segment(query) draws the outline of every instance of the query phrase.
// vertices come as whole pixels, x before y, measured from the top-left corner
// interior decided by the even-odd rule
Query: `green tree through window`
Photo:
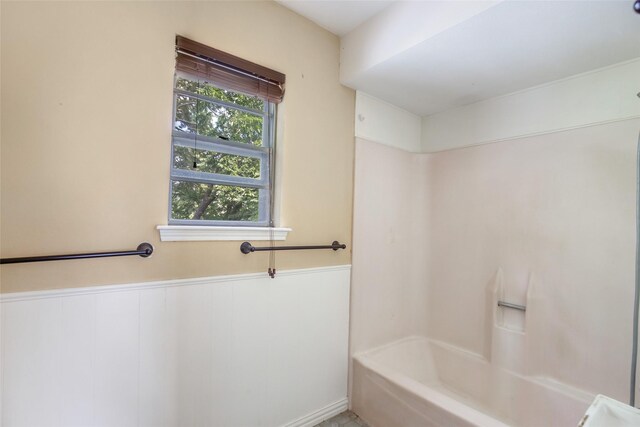
[[[170,223],[211,222],[221,224],[247,224],[266,225],[268,221],[269,173],[269,152],[272,128],[273,104],[259,98],[220,88],[209,83],[179,76],[175,80],[175,110],[172,158],[171,213]]]

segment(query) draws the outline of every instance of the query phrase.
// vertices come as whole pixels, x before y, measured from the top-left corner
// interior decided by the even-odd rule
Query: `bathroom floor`
[[[315,427],[367,427],[369,426],[354,413],[348,410],[341,413],[316,425]]]

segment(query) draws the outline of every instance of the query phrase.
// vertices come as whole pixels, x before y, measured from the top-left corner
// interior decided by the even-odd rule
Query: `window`
[[[270,155],[273,137],[274,104],[267,101],[217,87],[201,80],[177,74],[175,79],[174,98],[174,127],[172,137],[171,201],[171,223],[178,224],[193,223],[265,225],[269,224],[270,189]]]
[[[273,189],[273,163],[276,103],[282,99],[284,75],[179,36],[177,40],[177,59],[174,83],[174,126],[172,132],[172,156],[169,224],[177,225],[222,225],[266,226],[271,224]]]

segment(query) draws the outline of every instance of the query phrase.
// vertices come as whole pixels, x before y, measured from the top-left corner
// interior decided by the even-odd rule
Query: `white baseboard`
[[[281,427],[311,427],[316,425],[327,419],[343,412],[348,409],[348,400],[346,397],[314,412],[284,425]]]

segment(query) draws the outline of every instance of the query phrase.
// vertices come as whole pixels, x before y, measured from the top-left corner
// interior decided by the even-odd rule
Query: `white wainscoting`
[[[278,272],[276,279],[267,278],[266,273],[2,295],[2,427],[104,426],[116,427],[137,426],[308,426],[346,409],[347,384],[350,265]]]

